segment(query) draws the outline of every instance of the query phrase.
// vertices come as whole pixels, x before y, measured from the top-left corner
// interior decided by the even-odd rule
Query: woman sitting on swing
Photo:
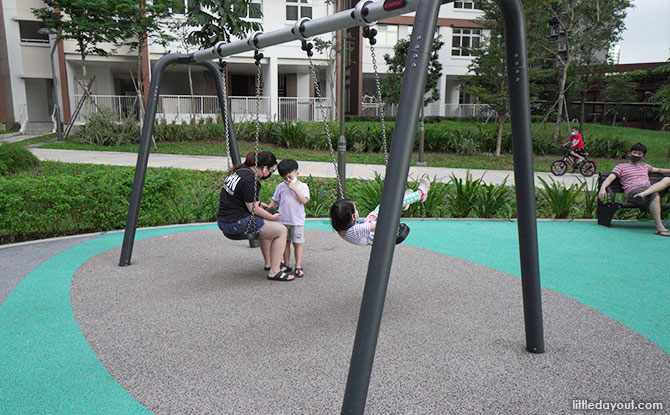
[[[280,214],[271,214],[264,209],[268,206],[258,201],[261,185],[258,179],[264,180],[270,177],[277,167],[277,159],[273,153],[265,151],[257,153],[257,164],[255,158],[255,152],[251,151],[247,154],[245,162],[233,166],[225,180],[220,196],[220,202],[217,217],[218,226],[226,235],[234,235],[259,233],[259,240],[261,251],[263,255],[268,279],[279,281],[292,281],[294,277],[281,271],[280,267],[285,247],[287,232],[286,227],[278,222]]]

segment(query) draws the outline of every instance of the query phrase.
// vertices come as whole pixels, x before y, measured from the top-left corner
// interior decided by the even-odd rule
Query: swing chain
[[[339,199],[344,199],[344,193],[341,179],[338,173],[338,169],[336,161],[336,158],[332,142],[326,114],[325,110],[321,104],[321,114],[331,157],[331,160],[333,165],[338,188]],[[320,103],[323,99],[321,94],[318,80],[314,64],[311,58],[313,54],[311,49],[313,45],[304,40],[303,41],[303,50],[307,51],[307,56],[309,61],[312,77],[314,81],[314,85],[315,93]]]
[[[261,80],[262,73],[261,72],[261,60],[264,57],[262,53],[257,50],[254,53],[255,63],[257,67],[256,78],[256,83],[255,87],[256,91],[255,126],[255,140],[254,163],[254,201],[252,205],[251,218],[247,225],[246,234],[248,232],[252,223],[253,223],[254,234],[258,232],[255,217],[255,206],[257,201],[259,201],[258,194],[258,181],[257,177],[258,167],[259,140],[260,132],[260,122],[259,118],[260,108]]]
[[[380,115],[382,139],[382,146],[384,154],[385,166],[388,166],[388,152],[386,131],[385,122],[385,111],[381,93],[381,87],[378,70],[377,62],[374,45],[376,44],[376,38],[377,30],[366,26],[363,30],[363,37],[369,40],[372,61],[376,87],[376,99],[380,107]]]
[[[226,154],[227,158],[228,170],[232,169],[231,168],[231,161],[230,138],[228,112],[230,108],[228,104],[227,89],[227,79],[225,72],[225,68],[227,63],[221,59],[219,59],[219,67],[221,74],[223,94],[224,101],[223,106],[226,114],[222,114],[223,121],[225,133],[225,137],[227,153]],[[230,119],[232,120],[232,116]]]

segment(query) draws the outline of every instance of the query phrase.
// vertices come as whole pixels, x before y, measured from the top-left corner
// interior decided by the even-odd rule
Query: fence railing
[[[381,114],[381,105],[378,103],[362,103],[361,112],[361,116],[370,116],[379,117]],[[384,115],[392,117],[396,116],[398,107],[397,104],[384,104]]]
[[[443,104],[436,102],[427,104],[424,108],[424,116],[441,116],[462,118],[466,117],[485,118],[491,114],[491,111],[487,105],[483,104]],[[362,115],[379,117],[381,113],[381,105],[377,103],[362,103]],[[385,104],[385,116],[396,116],[398,107],[397,104]]]
[[[334,101],[330,98],[290,97],[279,97],[277,113],[272,115],[271,98],[266,96],[260,97],[230,96],[228,104],[235,121],[249,121],[254,120],[257,100],[259,108],[259,120],[264,121],[272,120],[287,121],[322,121],[324,117],[328,120],[334,119]],[[220,112],[218,96],[159,95],[156,119],[168,122],[188,122],[193,115],[197,120],[211,118],[215,119]],[[116,121],[123,121],[130,117],[139,118],[139,104],[136,96],[100,95],[93,95],[90,102],[82,106],[75,123],[84,123],[87,115],[106,109]],[[486,118],[493,113],[486,104],[453,104],[431,103],[424,107],[424,116],[434,116]],[[379,117],[381,112],[381,106],[377,103],[362,103],[362,115]],[[385,116],[397,116],[398,104],[385,104]],[[70,103],[73,112],[82,95],[74,95]]]
[[[276,119],[283,121],[322,121],[324,117],[328,120],[332,120],[334,115],[332,99],[328,98],[278,98],[278,113],[273,116],[271,109],[271,98],[266,96],[261,97],[229,96],[228,103],[234,121],[252,121],[255,117],[257,101],[259,109],[259,121],[266,121]],[[213,96],[159,95],[156,119],[168,122],[188,122],[193,115],[197,120],[205,118],[215,118],[220,112],[218,97]],[[93,95],[88,104],[83,105],[76,119],[76,123],[83,123],[88,115],[101,111],[108,111],[115,121],[122,121],[130,117],[138,118],[139,106],[136,97],[132,96],[104,95]],[[73,112],[82,95],[73,95],[71,102]]]
[[[449,117],[466,118],[464,117],[475,118],[486,118],[494,114],[492,109],[488,105],[484,104],[445,104],[445,116]]]
[[[320,121],[333,119],[333,109],[332,100],[328,98],[290,97],[279,97],[279,112],[278,117],[279,121]]]

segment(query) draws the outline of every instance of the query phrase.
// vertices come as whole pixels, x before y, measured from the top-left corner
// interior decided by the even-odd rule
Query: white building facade
[[[112,45],[102,45],[114,54],[108,57],[90,56],[86,57],[87,79],[94,79],[91,89],[93,103],[75,113],[82,94],[83,66],[74,42],[66,41],[54,46],[55,35],[48,34],[30,9],[45,7],[41,0],[0,0],[2,7],[0,34],[0,71],[2,87],[0,105],[0,124],[20,123],[24,130],[52,127],[54,102],[60,104],[62,118],[66,123],[72,118],[82,123],[87,113],[106,107],[121,120],[136,112],[137,53],[123,47],[115,50]],[[323,100],[315,99],[315,84],[306,55],[297,41],[264,49],[262,64],[262,89],[259,101],[260,118],[264,120],[316,120],[335,117],[335,101],[338,74],[335,53],[315,51],[313,59]],[[459,1],[442,6],[438,24],[444,45],[440,53],[444,73],[440,81],[441,101],[426,108],[426,115],[458,115],[458,105],[470,105],[469,98],[459,87],[471,61],[466,49],[478,45],[482,30],[475,20],[481,15],[474,1]],[[158,117],[168,122],[186,121],[193,113],[198,118],[215,117],[218,107],[214,82],[210,73],[197,66],[192,67],[190,82],[187,66],[173,66],[166,71],[161,85]],[[290,26],[303,17],[318,18],[335,12],[336,4],[323,0],[255,0],[245,18],[260,22],[266,32]],[[359,28],[350,30],[355,48],[347,69],[347,113],[362,114],[364,96],[374,96],[375,86],[370,49]],[[255,81],[256,67],[251,52],[228,58],[227,80],[231,109],[236,119],[253,118],[256,106]],[[382,77],[386,71],[383,54],[392,54],[395,43],[411,33],[413,16],[401,16],[379,23],[376,50],[378,68]],[[186,53],[196,51],[195,46],[187,49],[178,40],[166,48],[150,43],[144,60],[152,65],[167,52]],[[175,8],[174,20],[184,19],[183,11],[188,7],[188,0],[184,0],[184,9]],[[323,41],[333,41],[333,35],[321,35]],[[350,1],[345,5],[352,8],[356,2]]]

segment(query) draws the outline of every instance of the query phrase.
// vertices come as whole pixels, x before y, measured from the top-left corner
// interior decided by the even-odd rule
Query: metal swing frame
[[[188,64],[204,66],[214,74],[219,101],[223,104],[223,92],[217,66],[210,61],[241,53],[357,26],[366,26],[377,21],[409,13],[416,12],[399,102],[399,109],[394,128],[388,165],[392,167],[386,171],[376,234],[370,257],[342,408],[342,414],[362,414],[364,411],[395,245],[396,230],[400,220],[403,192],[406,187],[422,97],[426,82],[428,65],[440,7],[454,0],[362,0],[354,8],[313,20],[301,20],[293,26],[266,33],[256,32],[247,39],[228,43],[221,42],[214,46],[191,54],[171,54],[163,56],[154,67],[142,133],[120,261],[120,267],[130,264],[156,111],[159,88],[164,70],[171,64]],[[504,19],[506,36],[515,185],[516,193],[521,276],[525,328],[526,350],[533,353],[544,353],[544,339],[541,304],[535,197],[525,22],[521,0],[496,0]],[[228,117],[230,128],[231,157],[235,163],[241,162],[231,116],[221,104],[222,116]]]

